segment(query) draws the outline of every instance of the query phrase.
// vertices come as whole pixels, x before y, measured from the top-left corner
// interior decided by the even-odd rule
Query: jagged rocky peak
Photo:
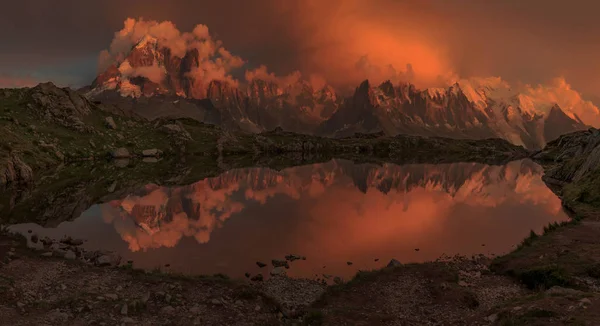
[[[390,80],[386,80],[388,81],[383,82],[379,87],[387,97],[393,97],[397,95],[396,90]]]
[[[140,67],[147,67],[155,65],[164,65],[164,49],[159,48],[158,41],[157,39],[149,35],[145,35],[133,48],[123,63],[128,62],[133,68]]]
[[[119,95],[135,97],[161,95],[181,96],[190,99],[210,100],[212,104],[198,110],[204,113],[188,115],[194,118],[203,117],[203,122],[218,123],[225,127],[240,128],[247,131],[259,132],[280,126],[289,131],[317,134],[324,136],[348,136],[360,131],[365,133],[383,131],[390,135],[405,134],[477,139],[495,137],[506,139],[514,143],[532,148],[538,148],[563,133],[582,129],[586,127],[577,116],[556,106],[551,108],[550,103],[533,98],[531,94],[517,92],[499,78],[473,78],[459,81],[447,87],[419,89],[409,82],[393,83],[389,80],[377,85],[365,79],[348,97],[342,97],[329,85],[316,86],[305,80],[291,81],[268,79],[255,79],[238,85],[218,80],[207,80],[202,71],[201,52],[196,48],[188,50],[182,58],[173,55],[169,49],[152,37],[144,37],[132,48],[130,53],[119,63],[109,67],[96,78],[88,95],[94,96],[110,90]],[[150,70],[162,74],[163,78],[151,78]],[[120,96],[115,96],[116,101],[122,100]]]
[[[229,105],[237,106],[242,105],[243,99],[241,94],[237,87],[231,85],[229,82],[220,80],[213,80],[208,83],[206,93],[206,97],[212,101],[214,105],[219,106],[225,106]]]
[[[260,79],[253,79],[248,83],[247,88],[247,95],[252,98],[256,98],[275,97],[283,94],[283,91],[276,83],[271,81],[267,81]]]
[[[368,104],[375,105],[377,102],[375,94],[372,88],[368,79],[362,82],[356,89],[354,94],[353,99],[355,103]]]

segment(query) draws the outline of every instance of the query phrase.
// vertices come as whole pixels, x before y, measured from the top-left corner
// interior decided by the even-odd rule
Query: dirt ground
[[[445,257],[434,262],[419,264],[396,264],[377,271],[359,272],[350,282],[327,286],[313,280],[304,280],[275,276],[265,281],[231,280],[221,276],[191,277],[134,270],[126,266],[97,267],[100,258],[92,258],[72,245],[56,242],[39,250],[28,248],[26,239],[0,231],[0,325],[543,325],[600,325],[600,217],[595,211],[579,208],[574,221],[565,225],[548,227],[545,234],[525,239],[518,249],[504,256],[493,259],[482,257]],[[49,253],[61,251],[60,258]],[[69,260],[64,252],[74,252]]]
[[[175,275],[143,272],[121,267],[99,267],[63,258],[48,257],[44,252],[27,248],[22,238],[3,234],[0,239],[0,325],[600,325],[600,294],[596,278],[580,274],[585,268],[573,269],[564,275],[580,281],[559,286],[529,288],[508,270],[517,270],[523,266],[532,268],[531,256],[539,254],[542,249],[549,258],[564,247],[596,254],[600,232],[591,221],[555,231],[519,251],[520,255],[504,262],[481,257],[470,259],[455,257],[429,263],[394,266],[371,272],[360,272],[352,281],[327,287],[314,281],[275,277],[263,282],[229,280],[221,277],[186,277]],[[553,253],[544,247],[546,243],[555,243],[559,238],[564,242],[551,246]]]

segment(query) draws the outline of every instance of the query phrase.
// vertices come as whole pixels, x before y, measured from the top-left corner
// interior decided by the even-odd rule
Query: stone
[[[180,138],[184,139],[189,140],[191,139],[191,135],[181,126],[177,124],[166,124],[161,127],[161,130],[164,132],[173,134],[177,134]]]
[[[458,280],[458,285],[462,287],[467,287],[470,285],[466,282],[461,280],[459,282]]]
[[[151,294],[150,292],[146,292],[141,298],[141,302],[144,304],[147,304],[148,300],[149,301]]]
[[[193,314],[197,314],[201,312],[201,311],[200,307],[196,306],[194,306],[189,309],[189,312]]]
[[[51,252],[45,252],[41,254],[41,256],[46,257],[50,257],[54,254]]]
[[[147,163],[156,163],[160,160],[156,157],[143,157],[142,160],[142,162]]]
[[[65,237],[59,241],[59,242],[68,246],[78,246],[83,244],[83,240],[79,239],[74,239],[70,237]]]
[[[584,298],[579,301],[581,305],[591,305],[592,303],[590,299],[588,298]]]
[[[125,317],[121,319],[121,322],[127,324],[135,324],[136,322],[133,318],[129,317]]]
[[[73,251],[69,250],[67,250],[64,256],[64,258],[71,260],[72,260],[76,259],[76,255]]]
[[[123,304],[123,306],[121,308],[120,312],[121,314],[126,316],[128,313],[128,306],[127,304]]]
[[[114,150],[110,153],[112,158],[117,158],[115,159],[123,158],[127,158],[131,157],[129,152],[127,148],[122,147]]]
[[[118,300],[118,296],[117,294],[109,293],[110,294],[106,294],[103,296],[109,299],[115,301],[113,300]]]
[[[216,299],[212,299],[211,302],[211,304],[216,305],[222,305],[222,302],[220,300]]]
[[[166,306],[162,308],[161,307],[160,313],[163,314],[171,314],[176,310],[171,306]]]
[[[157,157],[161,155],[162,153],[161,151],[155,148],[153,149],[147,149],[142,151],[142,156],[145,157]]]
[[[583,292],[581,291],[569,288],[566,288],[558,286],[554,286],[547,290],[546,289],[546,294],[550,294],[551,295],[555,294],[559,295],[576,296],[583,294]]]
[[[83,244],[83,240],[81,239],[72,239],[70,243],[73,246],[79,246]]]
[[[254,276],[251,279],[251,281],[263,281],[264,278],[262,274],[258,274]]]
[[[254,310],[257,312],[259,312],[261,309],[262,308],[258,305],[256,305]]]
[[[281,260],[273,259],[272,262],[273,267],[284,267],[289,268],[289,264],[287,260]]]
[[[270,274],[274,276],[281,275],[285,275],[286,272],[284,267],[282,266],[278,266],[280,267],[276,267],[272,270],[271,270]]]
[[[488,321],[492,323],[496,322],[498,318],[498,314],[493,314],[489,315],[486,319]]]
[[[124,168],[130,165],[130,160],[128,159],[114,159],[114,165],[119,168]]]
[[[291,254],[286,256],[285,255],[285,259],[289,261],[290,261],[294,262],[293,261],[302,259],[302,256],[300,256]]]
[[[106,117],[105,120],[105,124],[108,129],[113,129],[113,130],[117,129],[117,126],[113,118],[111,117]]]
[[[107,190],[109,193],[113,193],[115,190],[117,185],[117,181],[114,181],[107,189]]]
[[[397,267],[402,266],[402,263],[399,261],[395,259],[391,259],[389,263],[388,262],[387,267]]]
[[[172,296],[170,294],[166,294],[165,297],[165,301],[168,303],[170,303],[172,299]]]
[[[118,265],[120,261],[120,257],[112,254],[110,255],[103,255],[99,257],[96,259],[96,263],[100,266],[114,266]]]

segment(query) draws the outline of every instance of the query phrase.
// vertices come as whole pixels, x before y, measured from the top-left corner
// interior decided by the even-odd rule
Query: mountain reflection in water
[[[326,163],[295,167],[277,171],[266,168],[255,168],[232,170],[187,186],[169,188],[150,184],[122,199],[91,207],[78,220],[63,223],[56,229],[44,229],[28,225],[12,226],[17,230],[34,229],[38,234],[59,237],[64,234],[88,240],[85,247],[118,251],[125,259],[134,260],[136,267],[149,268],[170,264],[170,270],[198,274],[224,273],[233,276],[259,272],[255,261],[269,262],[289,254],[304,255],[308,260],[294,262],[287,275],[309,277],[322,273],[349,277],[359,269],[379,268],[393,257],[405,263],[432,260],[443,254],[500,254],[509,251],[525,237],[531,229],[539,231],[548,223],[567,219],[559,200],[542,182],[542,168],[529,160],[515,161],[503,166],[491,166],[473,163],[432,165],[354,164],[347,161],[334,160]]]

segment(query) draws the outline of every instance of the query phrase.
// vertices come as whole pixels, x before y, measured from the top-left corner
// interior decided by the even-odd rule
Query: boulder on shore
[[[105,124],[108,129],[113,129],[113,130],[117,129],[117,126],[113,118],[111,117],[106,117],[105,120]]]
[[[130,156],[130,155],[129,151],[125,148],[119,148],[115,150],[114,150],[110,153],[112,158],[118,158],[116,159],[123,158],[129,158]]]
[[[162,151],[158,149],[154,148],[155,149],[147,149],[142,151],[142,156],[145,157],[158,157],[162,155]]]

